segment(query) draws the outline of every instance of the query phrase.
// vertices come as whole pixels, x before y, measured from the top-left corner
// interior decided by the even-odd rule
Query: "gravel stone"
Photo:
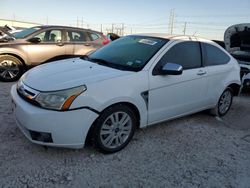
[[[105,155],[100,153],[93,148],[88,146],[79,150],[45,147],[30,143],[16,126],[11,107],[11,99],[9,93],[12,83],[0,83],[0,188],[14,188],[32,187],[36,188],[53,187],[59,188],[64,187],[92,187],[107,188],[117,187],[121,188],[134,187],[179,187],[202,187],[248,188],[250,184],[250,114],[250,93],[245,93],[239,97],[235,98],[232,108],[228,114],[222,118],[216,118],[203,112],[192,115],[146,128],[141,130],[137,130],[131,143],[123,150],[117,153]]]

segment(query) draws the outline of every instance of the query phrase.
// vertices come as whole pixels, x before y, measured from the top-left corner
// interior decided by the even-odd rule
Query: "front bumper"
[[[43,109],[35,106],[27,102],[21,98],[18,94],[16,90],[16,85],[13,85],[11,89],[11,94],[14,105],[13,106],[15,118],[18,126],[26,137],[32,142],[38,144],[50,146],[62,147],[71,148],[81,148],[84,146],[86,137],[89,130],[91,126],[95,120],[98,116],[98,114],[90,110],[86,109],[81,109],[69,111],[64,111],[62,112]],[[37,133],[46,134],[51,136],[51,141],[41,141],[41,139],[34,139],[34,132]]]

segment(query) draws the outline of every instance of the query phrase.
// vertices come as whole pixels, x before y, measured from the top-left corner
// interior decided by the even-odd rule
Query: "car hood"
[[[13,45],[18,44],[22,44],[26,42],[22,39],[12,39],[0,38],[0,47],[10,46]]]
[[[123,75],[133,74],[133,72],[128,71],[124,71],[108,67],[91,62],[78,58],[69,59],[63,60],[41,65],[34,68],[30,70],[23,75],[21,79],[24,84],[36,90],[43,91],[52,91],[65,89],[74,87],[82,85],[87,85],[91,83],[98,82],[116,77],[125,76]]]
[[[231,26],[225,31],[224,36],[225,46],[227,51],[234,57],[238,60],[250,62],[250,23],[245,23],[243,24],[239,24]]]
[[[250,23],[245,23],[241,24],[233,25],[228,28],[227,29],[224,34],[224,39],[226,50],[230,52],[238,51],[244,49],[245,49],[249,50],[250,46]]]

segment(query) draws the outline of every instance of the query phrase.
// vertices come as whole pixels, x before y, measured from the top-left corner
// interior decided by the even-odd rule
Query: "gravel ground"
[[[51,148],[47,148],[30,143],[17,128],[11,111],[9,90],[12,84],[8,83],[0,83],[0,187],[9,187],[13,188],[24,187],[107,187],[107,188],[118,187],[225,187],[229,188],[236,187],[250,187],[250,94],[245,94],[239,98],[235,98],[232,109],[227,116],[222,119],[215,118],[204,112],[196,114],[161,124],[137,131],[131,143],[123,150],[115,154],[106,155],[102,154],[90,147],[78,150]]]

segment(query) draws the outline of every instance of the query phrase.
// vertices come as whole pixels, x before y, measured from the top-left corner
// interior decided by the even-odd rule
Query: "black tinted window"
[[[158,64],[157,67],[160,67],[167,63],[173,63],[181,65],[183,68],[184,69],[189,69],[201,67],[201,59],[200,46],[198,42],[183,42],[175,45],[167,51]]]
[[[219,48],[209,44],[203,43],[202,44],[203,56],[204,60],[204,64],[207,66],[220,65],[228,63],[230,61],[230,57],[220,49]]]

